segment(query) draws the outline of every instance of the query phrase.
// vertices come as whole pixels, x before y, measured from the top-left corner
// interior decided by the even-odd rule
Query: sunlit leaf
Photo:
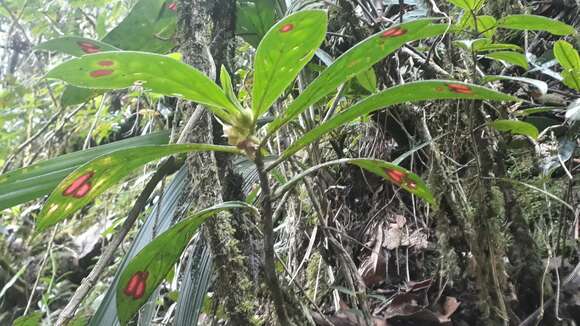
[[[231,153],[241,153],[236,147],[202,144],[181,144],[174,145],[143,146],[120,150],[101,156],[81,166],[63,180],[52,193],[43,207],[37,218],[37,229],[41,231],[68,217],[91,201],[110,187],[119,182],[137,168],[166,156],[180,153],[206,151],[215,151]]]
[[[482,8],[485,3],[486,0],[448,0],[449,2],[458,7],[469,11],[476,11]]]
[[[500,131],[509,132],[513,134],[519,135],[523,135],[528,136],[534,139],[537,139],[539,135],[537,128],[533,125],[529,123],[521,121],[515,120],[494,120],[491,124],[494,128]]]
[[[255,58],[254,84],[252,94],[252,108],[256,119],[266,112],[280,95],[294,80],[303,67],[309,62],[324,39],[327,25],[327,17],[325,12],[320,10],[310,10],[297,12],[283,19],[272,27],[264,37],[258,47]]]
[[[124,51],[88,55],[65,62],[48,72],[47,78],[59,79],[78,87],[101,89],[121,89],[136,85],[140,85],[149,90],[165,95],[181,97],[196,102],[208,105],[215,114],[226,121],[230,121],[239,111],[215,83],[198,70],[186,64],[166,56],[149,53]]]
[[[340,85],[373,66],[376,63],[408,42],[427,38],[439,35],[446,31],[448,25],[442,24],[433,24],[432,20],[424,19],[398,25],[376,34],[359,43],[342,55],[316,78],[288,107],[281,115],[268,125],[268,134],[272,134],[283,125],[296,117],[308,107],[317,102],[328,94],[336,90]]]
[[[515,65],[519,66],[527,70],[529,67],[526,56],[520,53],[511,51],[499,51],[486,54],[485,57],[506,62]]]
[[[498,27],[519,30],[526,30],[545,31],[555,35],[568,35],[576,33],[575,28],[560,21],[542,16],[534,15],[510,15],[500,19],[498,22]]]
[[[160,235],[139,252],[129,263],[121,275],[117,289],[117,313],[121,324],[125,325],[146,301],[164,279],[182,253],[201,224],[210,217],[224,210],[244,208],[257,211],[254,207],[243,202],[226,202],[201,211],[176,224],[168,230]]]
[[[40,50],[54,51],[67,54],[78,57],[84,55],[97,53],[107,51],[119,51],[120,49],[103,42],[81,37],[71,36],[64,37],[53,39],[42,43],[34,48]]]
[[[408,102],[415,102],[428,100],[459,99],[474,99],[504,101],[512,101],[517,100],[517,98],[482,87],[455,81],[418,81],[396,86],[366,98],[313,129],[300,138],[282,153],[282,155],[276,162],[280,161],[291,156],[301,149],[338,127],[365,115],[392,105]]]
[[[580,56],[571,44],[563,40],[558,40],[554,45],[554,55],[561,66],[565,69],[580,69]]]
[[[120,149],[146,145],[161,145],[165,144],[169,141],[168,132],[162,132],[143,136],[133,137],[125,140],[119,141],[85,150],[62,155],[52,159],[42,161],[31,165],[27,167],[11,171],[0,176],[0,210],[29,201],[50,193],[67,175],[83,164],[100,156]]]

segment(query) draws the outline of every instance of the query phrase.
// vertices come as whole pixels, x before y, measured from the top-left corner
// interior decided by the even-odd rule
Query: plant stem
[[[271,192],[267,175],[265,171],[262,155],[258,149],[254,162],[256,166],[260,182],[261,190],[263,195],[262,216],[264,242],[264,271],[267,285],[271,293],[279,323],[283,326],[290,325],[288,319],[284,305],[284,298],[276,276],[274,260],[273,220],[273,214]]]

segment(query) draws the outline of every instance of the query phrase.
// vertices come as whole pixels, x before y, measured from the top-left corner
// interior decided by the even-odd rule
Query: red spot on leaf
[[[175,12],[177,8],[177,4],[175,2],[171,2],[173,3],[169,3],[167,6],[167,10],[168,9]]]
[[[387,169],[385,172],[393,182],[397,184],[401,184],[406,176],[407,175],[403,172],[395,169]]]
[[[415,190],[417,186],[417,185],[413,180],[407,179],[405,183],[408,188],[412,190]]]
[[[86,54],[96,53],[101,51],[100,47],[92,43],[84,41],[76,43],[79,45],[83,52],[88,53]]]
[[[148,272],[144,271],[138,271],[133,274],[129,280],[126,287],[124,288],[123,292],[126,296],[133,297],[133,299],[137,300],[143,297],[146,289],[146,281],[148,276]]]
[[[407,33],[407,30],[399,27],[394,27],[382,32],[381,37],[384,38],[388,38],[401,36]]]
[[[459,84],[449,84],[447,85],[449,90],[455,93],[461,94],[465,94],[470,95],[468,94],[473,94],[473,90],[469,87],[465,85]]]
[[[106,67],[106,66],[110,66],[114,65],[114,62],[110,60],[104,60],[99,62],[98,61],[98,65]]]
[[[279,31],[283,33],[289,32],[290,31],[294,29],[294,25],[290,23],[288,24],[287,24],[281,27]]]
[[[90,179],[94,176],[94,172],[90,171],[80,176],[72,182],[72,184],[63,191],[63,196],[71,196],[75,198],[82,198],[90,191],[92,187],[90,183]]]
[[[99,69],[101,70],[97,70],[90,72],[90,76],[94,78],[96,78],[111,75],[113,72],[113,70],[107,69]]]

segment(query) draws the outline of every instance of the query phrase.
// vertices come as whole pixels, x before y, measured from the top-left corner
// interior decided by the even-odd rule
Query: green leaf
[[[520,53],[511,51],[499,51],[486,54],[485,57],[496,60],[500,60],[511,64],[519,66],[527,70],[529,67],[526,56]]]
[[[311,143],[319,139],[324,135],[336,128],[349,122],[373,112],[392,105],[408,102],[415,102],[428,100],[459,99],[474,99],[504,101],[515,101],[517,98],[482,87],[455,81],[417,81],[393,87],[366,98],[313,129],[300,138],[284,151],[276,163],[284,160]]]
[[[580,56],[571,44],[563,40],[558,40],[554,45],[553,51],[556,58],[558,62],[564,69],[575,70],[580,70]]]
[[[222,65],[220,72],[220,80],[221,84],[226,96],[227,96],[229,100],[237,106],[239,110],[243,110],[243,108],[238,99],[235,93],[230,75],[225,67]]]
[[[71,36],[67,36],[59,38],[53,39],[42,43],[35,47],[36,50],[42,50],[53,51],[67,54],[78,57],[84,55],[107,51],[119,51],[120,49],[103,42],[81,37]]]
[[[537,139],[539,135],[538,129],[533,125],[529,123],[517,120],[496,120],[491,123],[491,126],[500,131],[509,132],[513,134],[523,135],[528,136],[534,139]]]
[[[82,104],[97,96],[104,94],[105,90],[96,89],[92,89],[77,87],[71,85],[67,85],[64,90],[61,97],[61,105],[64,107]]]
[[[38,311],[35,311],[25,316],[21,316],[15,320],[14,321],[12,325],[15,326],[38,326],[42,324],[42,319],[43,313]]]
[[[294,80],[302,68],[309,62],[324,39],[327,25],[327,17],[325,12],[320,10],[307,10],[293,14],[285,18],[273,26],[264,37],[258,47],[255,58],[255,66],[252,102],[254,115],[256,119],[266,112],[280,95]]]
[[[167,56],[149,53],[124,51],[88,55],[65,62],[48,72],[47,78],[59,79],[78,87],[101,89],[121,89],[136,85],[141,85],[147,89],[165,95],[182,97],[189,100],[210,106],[210,110],[223,120],[231,123],[232,118],[239,112],[235,106],[215,83],[198,70],[186,64]]]
[[[580,91],[580,69],[578,70],[568,70],[562,71],[561,75],[562,75],[564,84],[569,87],[577,90]]]
[[[371,68],[367,70],[360,73],[356,76],[356,79],[361,86],[371,93],[373,93],[377,91],[377,80],[376,75],[374,69]]]
[[[431,19],[423,19],[395,26],[374,35],[359,43],[342,55],[316,78],[288,107],[283,114],[267,126],[269,136],[282,126],[296,117],[307,108],[338,88],[342,84],[371,67],[376,63],[408,42],[428,38],[442,34],[447,30],[447,24],[433,24]]]
[[[24,168],[19,169],[0,175],[0,210],[29,201],[50,193],[67,175],[83,164],[100,156],[121,149],[139,146],[150,145],[160,145],[165,144],[169,141],[168,132],[163,132],[143,136],[133,137],[125,140],[119,141],[85,150],[59,156],[55,158],[39,162]]]
[[[476,19],[477,23],[477,29],[472,18],[467,21],[469,26],[474,30],[476,30],[481,33],[488,38],[492,38],[495,33],[496,29],[497,22],[495,18],[491,16],[486,15],[478,16]]]
[[[122,325],[127,324],[163,280],[181,255],[200,225],[210,217],[224,210],[244,208],[253,210],[257,214],[256,208],[243,202],[226,202],[201,211],[176,224],[147,245],[132,259],[122,273],[118,284],[116,297],[118,317]],[[143,287],[139,290],[140,284],[141,282]]]
[[[180,153],[206,151],[216,151],[230,153],[241,153],[236,147],[202,144],[180,144],[173,145],[143,146],[120,150],[101,156],[81,166],[63,180],[52,193],[43,207],[37,218],[37,229],[42,231],[49,227],[70,216],[75,212],[90,202],[99,195],[131,173],[135,169],[155,160],[171,155]]]
[[[114,28],[104,37],[102,41],[124,50],[163,53],[170,51],[174,46],[174,35],[176,30],[177,18],[175,7],[177,1],[171,0],[140,0],[135,5],[121,23]]]
[[[420,177],[413,173],[395,164],[381,160],[376,159],[356,158],[346,158],[327,162],[308,168],[285,183],[277,190],[274,196],[278,198],[295,186],[294,185],[305,177],[327,166],[342,164],[349,164],[358,166],[383,178],[390,182],[423,199],[432,204],[435,204],[434,197],[426,185]]]
[[[509,29],[522,30],[526,30],[545,31],[555,35],[570,35],[576,33],[574,27],[554,19],[536,15],[510,15],[503,18],[498,21],[498,27]]]
[[[513,44],[493,43],[489,42],[491,43],[487,44],[474,43],[473,48],[475,52],[494,51],[505,50],[509,50],[522,51],[522,49],[520,46]]]
[[[482,8],[485,3],[485,0],[448,0],[450,3],[460,8],[470,11],[476,11]]]
[[[273,0],[237,0],[236,21],[236,33],[244,38],[244,40],[256,48],[260,41],[275,22],[276,20],[276,12]]]

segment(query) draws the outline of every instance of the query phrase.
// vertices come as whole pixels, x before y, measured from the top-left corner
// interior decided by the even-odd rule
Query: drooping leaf
[[[100,156],[120,149],[148,145],[161,145],[165,144],[169,141],[168,132],[162,132],[143,136],[133,137],[125,140],[119,141],[85,150],[59,156],[55,158],[39,162],[29,166],[0,175],[0,210],[29,201],[50,193],[67,175],[83,164]]]
[[[529,67],[526,56],[520,53],[511,51],[499,51],[486,54],[485,57],[506,62],[515,65],[519,66],[527,70]]]
[[[255,58],[254,84],[252,94],[252,108],[255,119],[264,114],[280,95],[294,80],[303,67],[309,62],[324,39],[327,25],[327,17],[325,12],[320,10],[307,10],[293,14],[281,20],[270,29],[259,44]]]
[[[285,183],[277,190],[274,196],[279,197],[286,192],[291,189],[294,185],[305,177],[325,167],[340,164],[348,164],[355,165],[379,176],[391,182],[409,192],[418,196],[431,204],[435,204],[434,198],[427,186],[419,176],[395,164],[381,160],[376,159],[356,158],[346,158],[327,162],[308,168]]]
[[[545,31],[555,35],[570,35],[576,33],[574,27],[557,20],[542,16],[534,15],[510,15],[500,19],[498,22],[498,27],[509,29],[522,30],[526,30]]]
[[[131,260],[121,275],[117,290],[117,312],[120,323],[124,326],[146,301],[157,287],[161,283],[180,256],[201,224],[210,217],[223,210],[236,209],[249,209],[257,211],[254,207],[243,202],[226,202],[201,211],[176,224],[149,244]]]
[[[578,52],[574,48],[571,44],[563,40],[558,40],[554,45],[553,51],[556,58],[559,64],[565,69],[576,70],[580,70],[580,56]]]
[[[276,12],[274,0],[237,0],[236,33],[244,38],[244,40],[256,48],[261,40],[267,32],[276,21]]]
[[[268,125],[268,134],[272,134],[283,125],[296,117],[308,107],[317,102],[328,94],[336,90],[340,85],[373,66],[376,63],[408,42],[427,38],[439,35],[445,32],[447,25],[443,24],[433,24],[432,20],[424,19],[398,25],[376,34],[359,43],[339,57],[336,61],[320,74],[288,107],[281,115]]]
[[[208,105],[217,116],[228,122],[239,112],[235,106],[215,83],[198,70],[186,64],[167,56],[149,53],[125,51],[118,52],[99,53],[76,58],[61,64],[47,73],[46,78],[59,79],[78,87],[101,89],[121,89],[136,85],[140,85],[147,89],[165,95],[182,97],[188,100]]]
[[[202,144],[180,144],[173,145],[143,146],[120,150],[101,156],[83,165],[67,176],[54,190],[43,207],[37,218],[37,229],[41,231],[70,216],[79,209],[83,207],[99,195],[128,175],[137,168],[162,157],[180,153],[206,151],[216,151],[230,153],[241,153],[236,147]]]
[[[284,151],[276,163],[286,159],[314,141],[319,139],[326,134],[336,128],[349,122],[373,112],[392,105],[408,102],[415,102],[429,100],[458,99],[475,99],[501,101],[515,101],[517,98],[482,87],[470,84],[454,81],[446,81],[434,80],[432,81],[423,81],[413,82],[393,87],[364,99],[320,125],[311,130],[296,141],[288,148]]]
[[[106,43],[99,41],[81,37],[71,36],[66,36],[59,38],[53,39],[42,43],[35,47],[35,49],[40,50],[54,51],[71,55],[77,57],[84,55],[107,51],[119,51],[120,49]]]
[[[521,82],[532,85],[543,95],[547,94],[548,90],[548,86],[546,82],[539,80],[530,78],[522,77],[503,76],[499,75],[488,75],[490,76],[485,76],[484,80],[486,81],[505,80],[511,80],[519,82]]]
[[[509,132],[513,134],[519,135],[523,135],[528,136],[534,139],[537,139],[539,135],[538,129],[533,125],[529,123],[521,121],[515,120],[496,120],[491,123],[491,126],[500,131]]]

